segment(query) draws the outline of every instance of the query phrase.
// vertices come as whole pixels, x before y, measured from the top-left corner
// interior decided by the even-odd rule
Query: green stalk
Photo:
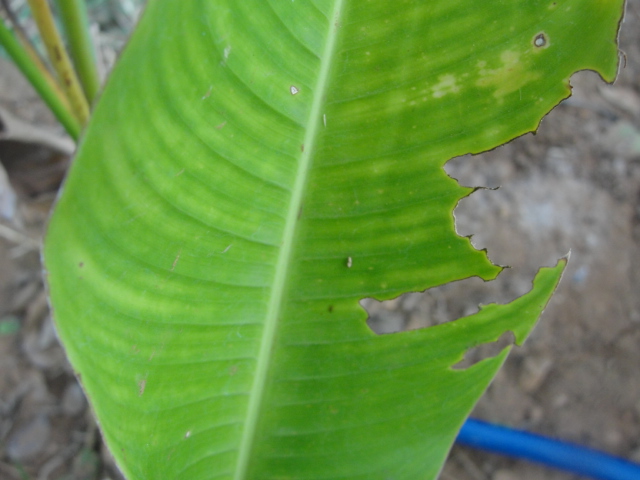
[[[4,22],[0,20],[0,43],[11,57],[16,65],[31,84],[69,134],[74,140],[78,139],[80,133],[81,127],[79,122],[71,112],[68,107],[66,100],[61,92],[52,86],[43,73],[38,67]]]
[[[89,106],[75,71],[63,44],[62,39],[57,29],[50,9],[47,0],[28,0],[29,5],[41,36],[46,46],[49,59],[54,69],[57,73],[59,80],[71,105],[72,111],[82,126],[87,122],[89,115]]]
[[[61,100],[65,103],[66,109],[69,110],[70,106],[66,97],[59,84],[52,74],[52,73],[32,44],[23,28],[10,7],[8,0],[0,0],[0,5],[7,17],[9,27],[13,30],[14,35],[31,59]]]
[[[59,93],[63,98],[64,94],[60,89],[55,79],[41,57],[32,44],[17,18],[12,10],[8,0],[0,0],[0,9],[4,11],[6,16],[7,22],[9,26],[13,31],[15,36],[22,46],[26,51],[36,65],[51,84]]]
[[[84,0],[57,0],[57,4],[65,31],[68,42],[71,55],[85,94],[90,104],[95,98],[100,86],[100,81],[96,64],[94,50],[88,26],[89,25],[87,13],[86,5]]]

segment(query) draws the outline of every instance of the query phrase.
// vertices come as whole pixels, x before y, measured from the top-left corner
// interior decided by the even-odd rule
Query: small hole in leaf
[[[548,42],[546,35],[544,33],[540,33],[535,36],[535,37],[533,42],[535,47],[541,48],[547,46]]]
[[[460,370],[466,369],[478,363],[483,360],[497,356],[504,348],[515,344],[515,337],[512,331],[507,331],[502,334],[497,341],[478,345],[469,349],[465,354],[463,360],[452,366],[453,369]]]
[[[385,301],[379,301],[372,298],[367,298],[360,301],[361,306],[366,309],[369,316],[367,320],[367,324],[372,331],[377,334],[383,334],[394,333],[406,330],[407,319],[406,312],[402,311],[399,301],[401,297]]]

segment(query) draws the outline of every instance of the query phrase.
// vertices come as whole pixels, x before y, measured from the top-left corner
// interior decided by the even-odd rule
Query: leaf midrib
[[[322,108],[324,103],[330,69],[335,50],[335,45],[339,27],[338,20],[342,11],[344,0],[336,0],[330,19],[329,31],[322,56],[318,80],[313,92],[314,96],[303,143],[304,147],[300,161],[286,219],[283,240],[277,263],[273,286],[269,300],[264,329],[257,362],[257,367],[250,395],[245,426],[240,445],[234,480],[245,480],[247,475],[255,440],[258,421],[264,396],[267,376],[271,361],[273,344],[275,339],[285,288],[291,260],[298,216],[301,205],[318,131],[323,124]]]

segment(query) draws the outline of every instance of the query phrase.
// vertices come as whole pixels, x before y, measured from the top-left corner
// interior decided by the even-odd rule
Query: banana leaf
[[[502,270],[455,231],[453,211],[459,200],[473,192],[445,174],[442,166],[455,156],[488,150],[535,129],[544,115],[570,94],[569,77],[576,71],[591,68],[612,82],[618,67],[617,34],[623,0],[242,0],[150,0],[138,27],[110,77],[86,131],[50,223],[44,256],[56,327],[117,462],[128,479],[408,479],[436,479],[459,428],[503,362],[511,347],[466,369],[452,369],[472,346],[495,341],[508,330],[520,345],[528,335],[559,281],[566,260],[538,272],[531,291],[508,305],[486,304],[474,315],[422,330],[377,335],[368,328],[362,298],[388,299],[474,276],[490,281]]]

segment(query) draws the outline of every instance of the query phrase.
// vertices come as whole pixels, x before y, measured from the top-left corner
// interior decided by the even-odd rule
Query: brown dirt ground
[[[573,76],[574,96],[545,118],[537,135],[527,135],[494,151],[473,157],[452,160],[446,169],[464,185],[502,187],[497,190],[481,190],[462,202],[455,213],[460,234],[474,234],[474,244],[487,248],[494,263],[512,266],[493,283],[469,280],[386,302],[367,301],[372,326],[382,331],[424,327],[430,323],[450,320],[475,311],[479,303],[506,301],[528,290],[538,265],[551,265],[571,249],[570,266],[544,317],[524,347],[516,349],[473,413],[477,417],[585,444],[640,462],[640,296],[636,294],[640,279],[640,27],[640,0],[629,0],[620,44],[627,61],[615,86],[605,86],[594,73],[583,72]],[[69,158],[39,143],[0,139],[0,158],[18,198],[15,205],[2,192],[3,179],[0,175],[0,479],[116,480],[120,478],[101,442],[97,427],[55,336],[41,280],[38,245],[52,201]],[[441,476],[441,480],[570,480],[578,477],[513,460],[455,446]],[[42,130],[61,134],[53,119],[9,63],[0,62],[0,107]]]

